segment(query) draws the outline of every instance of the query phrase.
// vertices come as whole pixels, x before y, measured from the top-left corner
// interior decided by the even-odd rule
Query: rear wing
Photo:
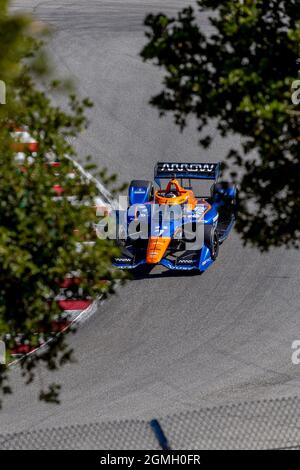
[[[191,180],[196,179],[212,180],[216,181],[218,179],[220,172],[220,163],[189,163],[167,162],[158,162],[155,167],[154,172],[154,177],[155,181],[159,184],[160,179],[182,178]]]

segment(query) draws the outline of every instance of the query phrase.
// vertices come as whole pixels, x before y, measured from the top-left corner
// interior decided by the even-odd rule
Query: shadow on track
[[[155,266],[144,265],[135,269],[131,272],[131,280],[135,281],[149,279],[169,278],[173,278],[192,277],[199,276],[203,273],[197,270],[187,271],[166,270],[161,272],[152,272]]]

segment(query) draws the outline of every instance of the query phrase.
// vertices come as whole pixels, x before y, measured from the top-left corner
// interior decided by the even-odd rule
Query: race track
[[[264,256],[253,249],[244,247],[234,232],[221,248],[218,260],[203,276],[174,275],[156,268],[150,275],[130,282],[118,290],[118,294],[102,304],[98,312],[85,324],[71,340],[78,362],[68,366],[55,376],[42,373],[43,382],[55,380],[63,384],[61,406],[41,404],[37,400],[39,383],[25,388],[17,370],[12,372],[13,396],[6,398],[0,416],[0,434],[29,429],[132,417],[150,418],[181,410],[239,401],[298,394],[300,385],[300,367],[291,363],[291,343],[300,337],[300,253],[295,251],[275,250]],[[92,153],[100,167],[106,165],[124,181],[134,178],[152,179],[155,161],[163,159],[193,161],[223,159],[227,148],[234,143],[218,139],[206,154],[198,148],[194,123],[181,135],[169,117],[159,121],[158,112],[147,105],[150,96],[160,89],[159,70],[148,64],[143,64],[138,55],[144,41],[143,18],[147,12],[167,11],[172,14],[188,0],[96,0],[48,1],[18,0],[15,6],[31,12],[53,27],[55,32],[50,49],[59,72],[76,79],[80,93],[91,97],[95,104],[90,114],[91,126],[78,143],[81,153]],[[201,20],[206,28],[206,19]]]

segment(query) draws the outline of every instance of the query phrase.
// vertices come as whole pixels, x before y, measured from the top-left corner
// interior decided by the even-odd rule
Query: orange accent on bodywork
[[[146,262],[149,264],[156,264],[160,262],[164,255],[171,241],[171,237],[150,237],[148,244],[146,258]]]

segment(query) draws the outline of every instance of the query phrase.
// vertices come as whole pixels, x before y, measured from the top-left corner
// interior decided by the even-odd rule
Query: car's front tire
[[[211,257],[214,261],[216,259],[219,253],[219,239],[216,230],[213,230],[213,233],[211,247]]]
[[[210,249],[211,255],[211,257],[214,261],[217,257],[219,252],[219,240],[216,229],[213,227],[206,226],[208,227],[205,227],[205,245]]]

